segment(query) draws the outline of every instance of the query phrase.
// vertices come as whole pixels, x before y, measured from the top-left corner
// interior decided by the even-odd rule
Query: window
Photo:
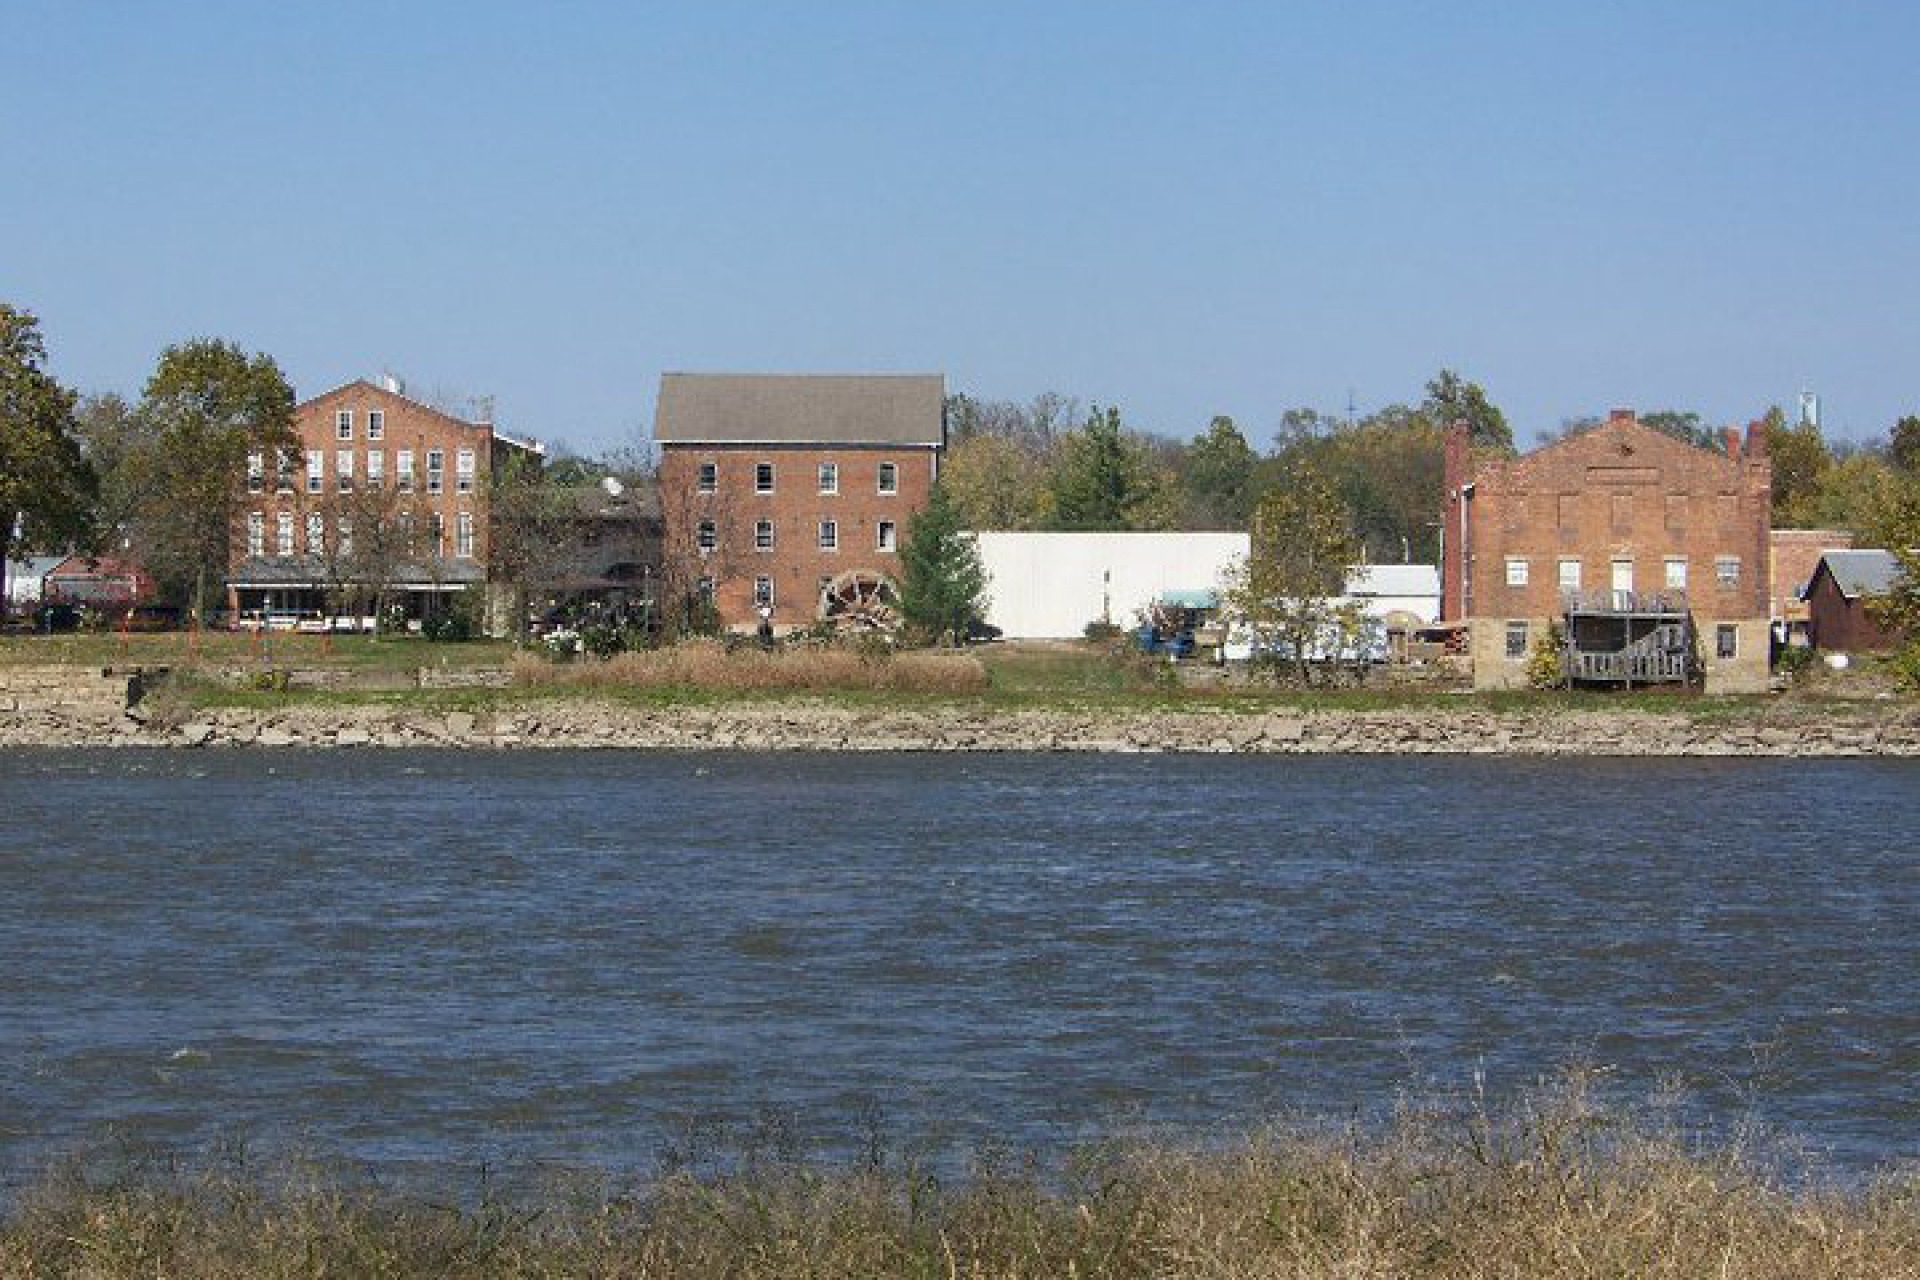
[[[1528,585],[1529,579],[1529,563],[1525,558],[1509,557],[1506,561],[1506,582],[1509,587],[1524,587]]]
[[[336,439],[340,441],[350,441],[353,437],[353,412],[349,409],[336,411]]]
[[[444,515],[438,511],[429,512],[428,527],[430,543],[430,554],[438,557],[444,553]]]
[[[380,410],[369,410],[367,416],[366,436],[369,441],[379,441],[384,439],[384,412]]]
[[[456,491],[465,495],[473,492],[476,472],[476,454],[471,448],[460,448],[456,455]]]
[[[716,588],[715,578],[704,575],[697,579],[696,586],[696,596],[703,602],[710,604],[714,599]]]
[[[1738,626],[1733,624],[1718,624],[1716,628],[1716,658],[1723,660],[1730,660],[1738,657]]]
[[[829,551],[837,550],[837,522],[832,520],[824,520],[819,522],[817,540],[819,549]]]
[[[1560,559],[1558,566],[1558,582],[1561,590],[1569,592],[1579,592],[1581,585],[1581,562],[1577,559]]]
[[[877,489],[880,494],[895,494],[897,490],[897,465],[892,462],[881,462],[878,468],[878,482]]]
[[[412,450],[401,450],[396,452],[396,487],[400,493],[412,493],[414,489],[414,455]]]
[[[290,511],[277,512],[276,531],[276,555],[287,558],[295,553],[295,529],[294,514]]]
[[[1733,588],[1738,586],[1740,581],[1740,561],[1738,556],[1721,556],[1716,558],[1716,579],[1722,588]]]
[[[249,513],[247,521],[247,554],[252,557],[260,557],[264,555],[265,520],[263,512],[256,511]]]
[[[774,603],[774,596],[773,579],[768,576],[760,576],[755,578],[754,589],[754,601],[756,608],[771,608]]]
[[[1506,624],[1505,637],[1505,657],[1511,660],[1522,659],[1527,657],[1529,625],[1526,621],[1510,621]]]
[[[837,463],[831,462],[821,462],[818,466],[818,491],[824,495],[832,495],[838,493],[838,470]]]
[[[698,491],[702,493],[714,493],[717,489],[717,464],[712,461],[703,461],[698,464],[697,481]]]
[[[415,553],[416,522],[414,513],[410,510],[402,513],[399,518],[399,528],[401,544],[408,555]]]
[[[884,552],[893,552],[896,548],[896,529],[895,522],[883,520],[877,523],[877,549]]]
[[[324,471],[324,453],[320,450],[308,450],[306,454],[306,489],[309,494],[318,494],[322,492]]]
[[[717,530],[715,522],[710,520],[706,520],[699,523],[697,531],[697,547],[702,552],[713,552],[717,546]]]
[[[294,474],[299,458],[296,450],[279,450],[276,459],[276,490],[281,493],[292,493],[294,488]]]
[[[465,559],[472,559],[475,551],[475,530],[474,517],[472,511],[462,511],[457,514],[456,525],[455,557]]]
[[[770,520],[763,519],[756,522],[755,529],[755,551],[771,551],[774,547],[774,523]]]
[[[306,534],[307,550],[310,555],[324,555],[325,522],[322,513],[314,512],[306,516]]]
[[[370,491],[380,491],[384,484],[384,450],[372,449],[367,452],[366,465],[366,474],[367,486]]]
[[[769,494],[774,492],[774,464],[767,462],[760,462],[755,465],[755,491],[759,494]]]
[[[342,516],[338,521],[336,526],[337,538],[337,550],[341,556],[350,556],[353,552],[353,522],[350,517]]]
[[[353,490],[355,468],[354,455],[351,451],[337,451],[335,455],[336,487],[339,493],[349,493]]]
[[[1684,557],[1667,557],[1664,562],[1665,573],[1664,578],[1666,588],[1670,590],[1684,591],[1687,587],[1688,563]]]
[[[264,486],[264,455],[260,452],[256,451],[248,453],[247,462],[247,491],[251,494],[262,493]]]
[[[431,495],[442,494],[444,487],[444,451],[437,449],[427,450],[426,457],[427,481],[427,492]]]

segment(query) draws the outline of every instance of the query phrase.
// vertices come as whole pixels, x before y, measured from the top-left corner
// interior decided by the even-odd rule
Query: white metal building
[[[995,532],[975,534],[989,579],[987,621],[1010,639],[1077,638],[1089,623],[1103,620],[1126,629],[1134,625],[1136,612],[1166,592],[1217,589],[1223,569],[1248,553],[1249,539],[1245,532]]]

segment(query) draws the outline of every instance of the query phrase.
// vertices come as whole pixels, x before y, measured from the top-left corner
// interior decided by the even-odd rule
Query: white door
[[[1633,560],[1629,559],[1614,559],[1611,564],[1611,589],[1616,595],[1633,593],[1634,588]]]

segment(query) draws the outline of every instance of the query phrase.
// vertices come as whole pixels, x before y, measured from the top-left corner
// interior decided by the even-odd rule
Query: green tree
[[[1228,571],[1223,593],[1224,610],[1230,621],[1249,631],[1257,650],[1289,656],[1302,683],[1308,679],[1312,657],[1341,626],[1341,605],[1346,571],[1361,551],[1345,504],[1329,479],[1312,470],[1302,470],[1286,486],[1267,493],[1253,512],[1248,556]]]
[[[44,371],[45,351],[35,315],[0,302],[0,602],[5,601],[5,562],[18,550],[66,548],[84,540],[89,531],[96,488],[95,477],[83,455],[75,432],[75,396]]]
[[[1817,425],[1807,421],[1788,427],[1783,410],[1775,406],[1769,409],[1763,421],[1767,449],[1772,463],[1772,508],[1774,524],[1785,527],[1801,526],[1812,517],[1810,506],[1833,459]]]
[[[1643,425],[1679,440],[1704,448],[1717,449],[1721,447],[1718,433],[1710,426],[1703,423],[1701,416],[1698,412],[1661,409],[1638,415],[1638,421]]]
[[[281,452],[299,444],[292,428],[293,390],[275,361],[265,354],[248,355],[235,344],[213,339],[196,339],[164,350],[147,385],[138,411],[146,424],[148,442],[139,465],[139,513],[143,555],[150,573],[201,618],[222,585],[242,496],[241,480],[250,453],[264,453],[268,467],[276,466]]]
[[[1240,529],[1246,527],[1253,505],[1253,487],[1258,457],[1230,416],[1215,416],[1206,432],[1182,452],[1179,474],[1186,504],[1183,527],[1205,529]]]
[[[959,642],[969,624],[985,611],[987,576],[974,539],[964,528],[959,512],[942,483],[935,484],[926,504],[910,521],[899,551],[903,571],[899,605],[905,622],[939,641]]]
[[[1443,368],[1426,386],[1427,395],[1420,411],[1444,429],[1457,421],[1467,421],[1473,446],[1507,455],[1516,452],[1512,432],[1501,410],[1492,404],[1479,384],[1463,379],[1453,370]]]
[[[1118,409],[1094,407],[1084,427],[1066,436],[1052,479],[1052,527],[1062,530],[1108,531],[1173,528],[1177,522],[1172,487],[1167,476],[1154,465],[1148,450],[1125,432]]]
[[[1893,465],[1909,475],[1920,476],[1920,415],[1908,415],[1899,419],[1890,431],[1888,453]]]
[[[75,423],[81,451],[99,481],[95,520],[99,541],[116,546],[134,538],[141,491],[140,468],[151,442],[147,424],[119,394],[107,393],[85,396],[79,403]]]

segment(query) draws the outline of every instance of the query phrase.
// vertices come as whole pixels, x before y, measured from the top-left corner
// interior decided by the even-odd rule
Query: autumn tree
[[[1284,487],[1274,489],[1261,499],[1252,516],[1249,554],[1227,572],[1223,593],[1223,610],[1231,622],[1249,631],[1256,651],[1290,657],[1302,682],[1309,678],[1309,662],[1328,636],[1342,632],[1349,619],[1340,606],[1347,568],[1356,561],[1360,549],[1346,506],[1326,476],[1303,469]]]
[[[248,355],[233,343],[199,338],[163,351],[138,408],[148,433],[139,468],[139,519],[143,533],[143,556],[150,571],[200,618],[221,587],[230,550],[230,540],[241,498],[240,480],[250,453],[258,452],[273,460],[299,443],[292,429],[293,390],[276,363],[267,354]]]
[[[95,475],[81,451],[75,430],[75,394],[60,385],[44,368],[46,353],[35,315],[0,302],[0,603],[6,599],[5,563],[19,550],[69,547],[84,540],[89,531],[96,488]]]
[[[1427,418],[1444,429],[1457,421],[1466,421],[1474,447],[1508,455],[1515,453],[1512,432],[1501,410],[1489,401],[1483,389],[1476,383],[1463,379],[1453,370],[1443,368],[1426,386],[1426,398],[1420,407]]]
[[[902,617],[912,627],[936,639],[956,644],[986,608],[987,575],[976,545],[943,483],[936,483],[925,506],[912,517],[900,546],[902,573],[899,601]]]
[[[1808,420],[1788,427],[1783,410],[1775,406],[1769,409],[1763,420],[1766,444],[1772,467],[1772,519],[1777,526],[1788,527],[1800,526],[1811,517],[1809,507],[1833,458],[1817,424]]]
[[[1053,506],[1049,472],[1053,462],[1051,452],[1041,452],[1013,436],[977,432],[950,446],[940,464],[941,481],[964,526],[974,530],[1016,530],[1040,528],[1048,523]]]

